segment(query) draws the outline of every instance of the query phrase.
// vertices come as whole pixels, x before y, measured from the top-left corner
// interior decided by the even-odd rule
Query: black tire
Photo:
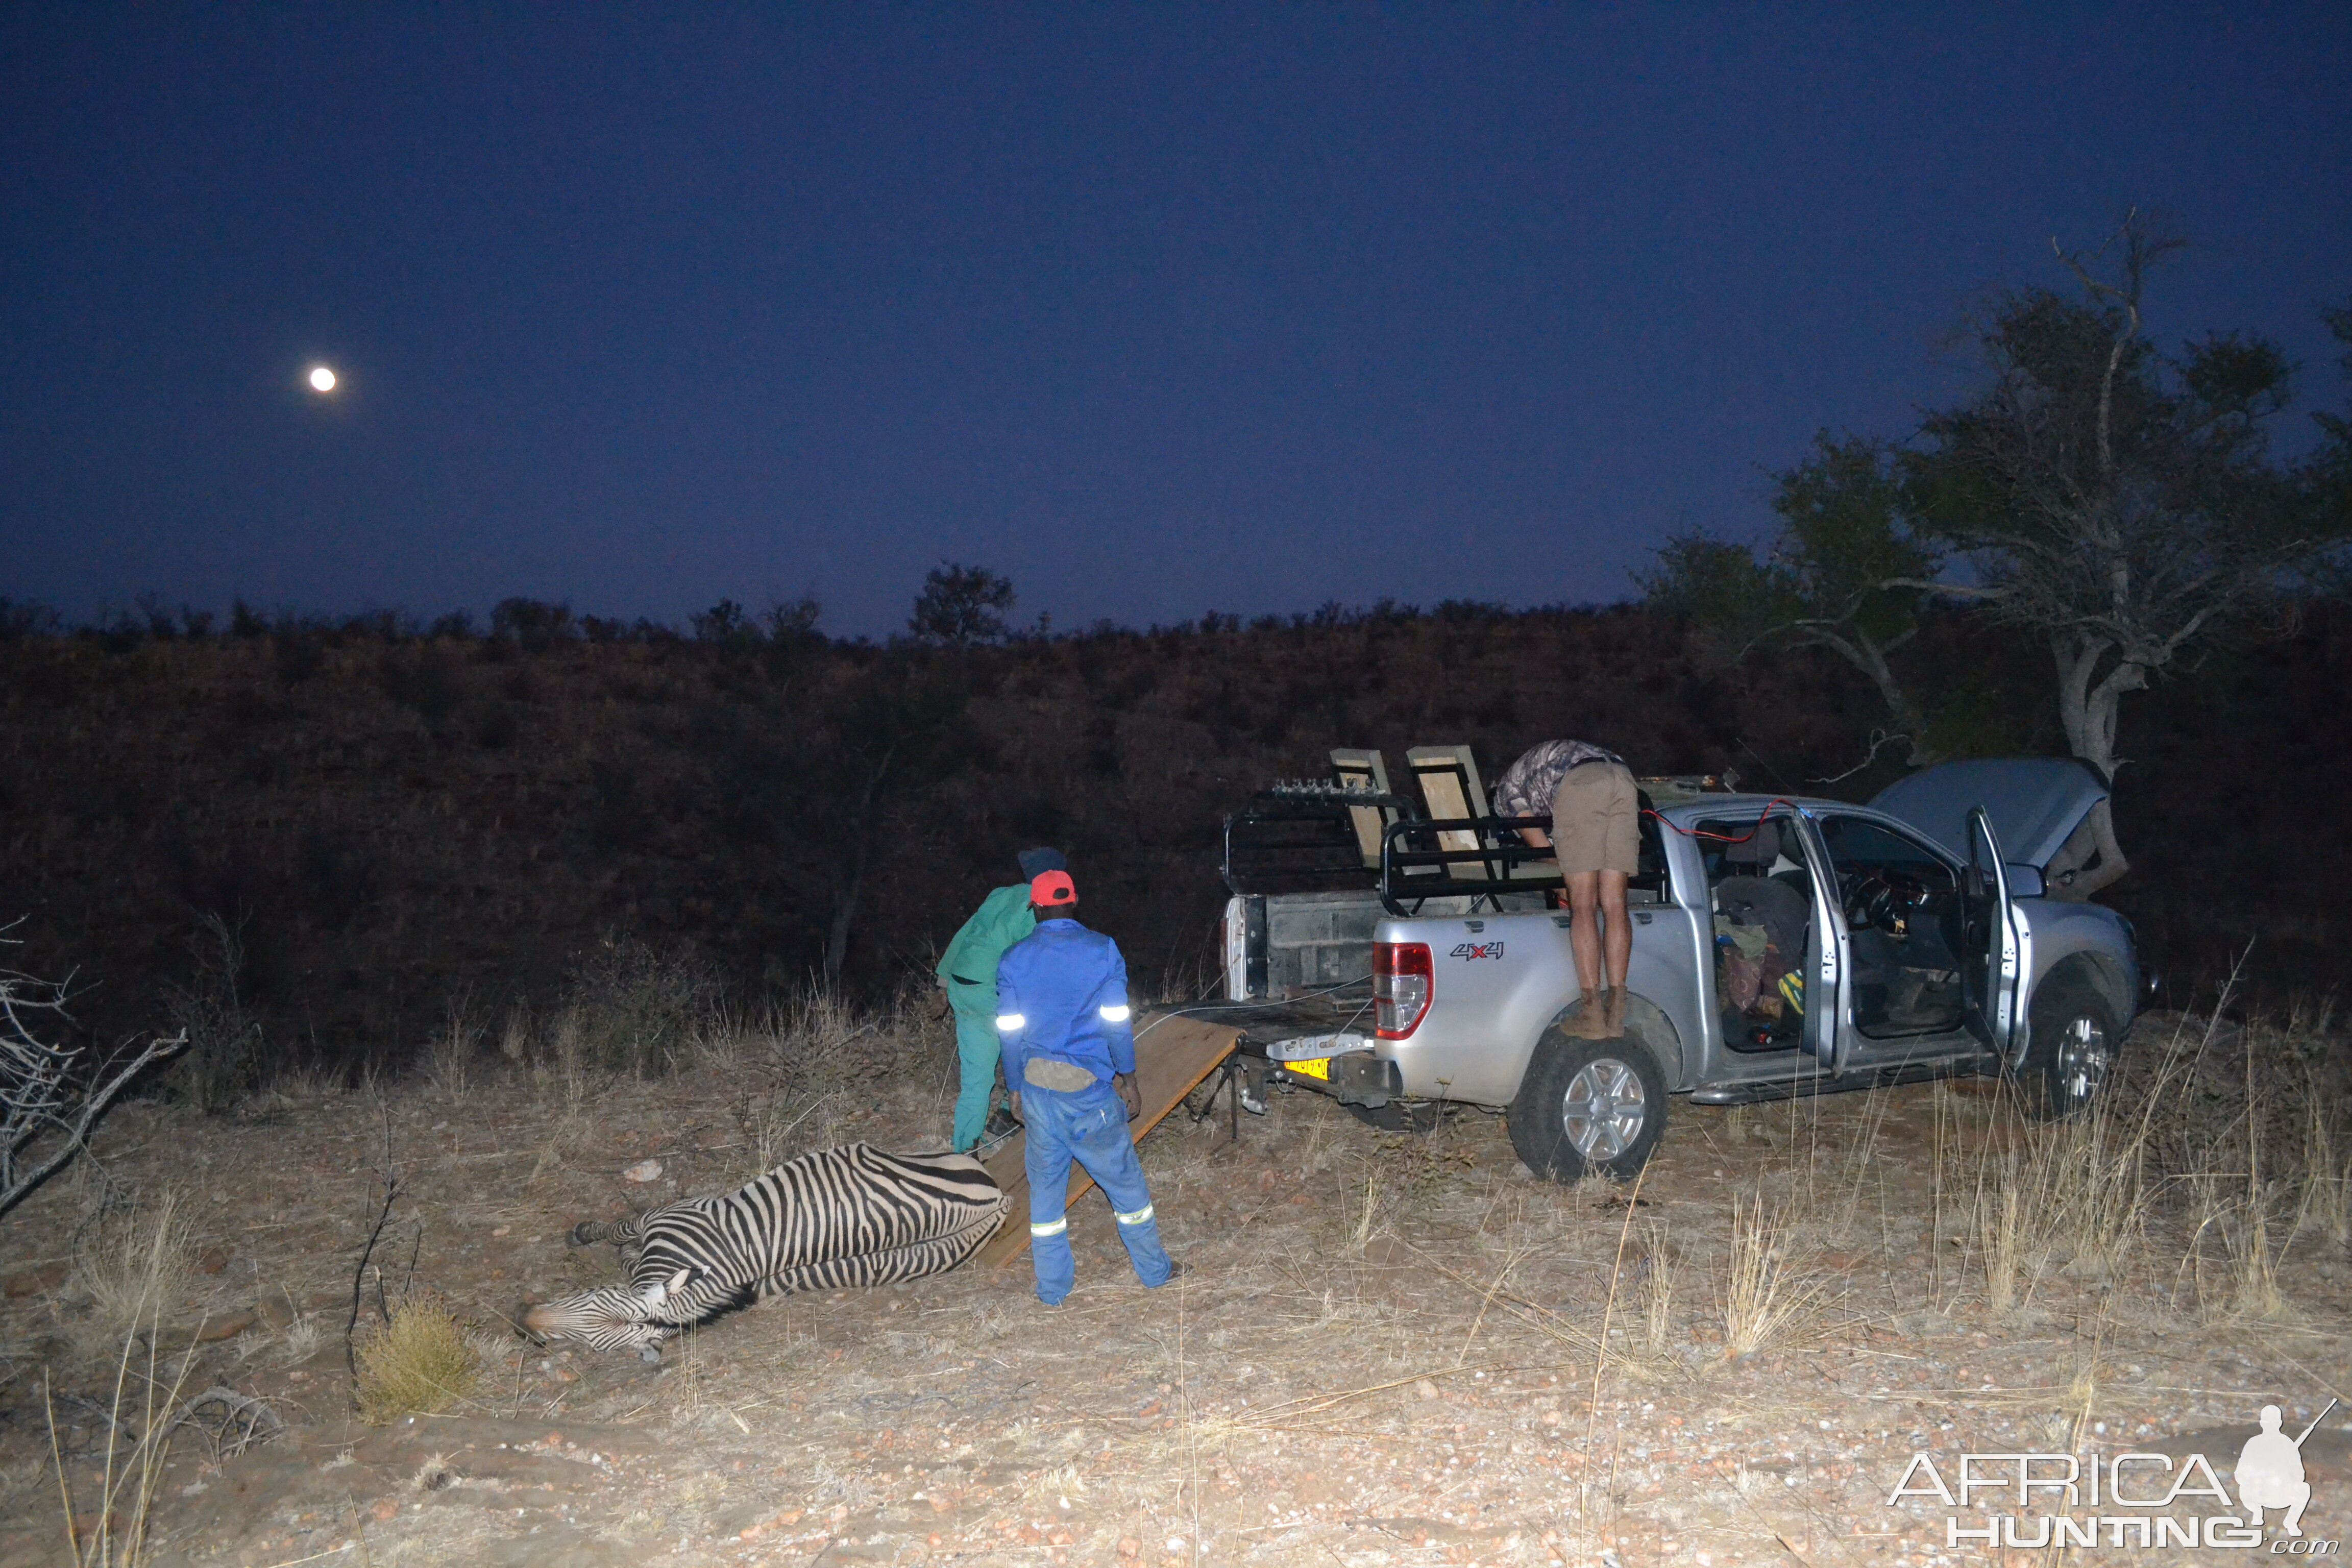
[[[1381,1131],[1425,1134],[1433,1131],[1444,1116],[1446,1109],[1443,1101],[1407,1102],[1392,1100],[1377,1108],[1351,1103],[1343,1106],[1349,1114],[1366,1125]]]
[[[1632,1179],[1642,1169],[1664,1134],[1669,1097],[1664,1076],[1651,1052],[1633,1037],[1594,1041],[1571,1037],[1556,1027],[1548,1029],[1536,1047],[1518,1093],[1507,1110],[1507,1121],[1513,1146],[1528,1169],[1557,1183],[1571,1184],[1590,1173],[1622,1181]]]
[[[2078,962],[2063,963],[2045,977],[2028,1002],[2029,1047],[2023,1066],[2014,1076],[2024,1109],[2034,1120],[2054,1121],[2074,1115],[2095,1103],[2113,1078],[2124,1031],[2115,1021],[2113,1006],[2087,967]]]

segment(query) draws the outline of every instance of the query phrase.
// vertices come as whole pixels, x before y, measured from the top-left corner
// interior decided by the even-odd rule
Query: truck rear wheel
[[[1517,1095],[1507,1109],[1507,1122],[1514,1149],[1530,1170],[1557,1183],[1570,1184],[1591,1173],[1627,1181],[1640,1171],[1664,1134],[1668,1099],[1664,1079],[1650,1052],[1632,1038],[1592,1040],[1570,1038],[1556,1026],[1547,1030],[1536,1047]]]

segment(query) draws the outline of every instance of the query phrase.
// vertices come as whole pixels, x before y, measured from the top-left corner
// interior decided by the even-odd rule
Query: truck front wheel
[[[1507,1110],[1507,1122],[1514,1148],[1530,1170],[1560,1184],[1574,1184],[1589,1173],[1628,1181],[1641,1170],[1664,1133],[1668,1099],[1664,1077],[1649,1052],[1633,1039],[1576,1040],[1553,1026],[1538,1041],[1518,1092]]]
[[[2016,1079],[2026,1110],[2035,1121],[2061,1121],[2094,1104],[2109,1081],[2121,1036],[2111,1007],[2092,973],[2078,960],[2069,960],[2053,968],[2032,994],[2029,1005],[2029,1042],[2025,1062]]]

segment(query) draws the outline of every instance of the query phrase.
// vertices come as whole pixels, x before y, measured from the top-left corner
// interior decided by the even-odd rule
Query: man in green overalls
[[[1064,857],[1055,848],[1041,847],[1023,851],[1017,856],[1024,880],[993,889],[947,945],[937,968],[938,980],[955,1018],[961,1079],[954,1112],[953,1148],[959,1152],[971,1150],[986,1134],[990,1101],[1001,1050],[996,1026],[998,963],[1006,950],[1033,932],[1035,923],[1030,906],[1030,880],[1047,870],[1067,870]]]

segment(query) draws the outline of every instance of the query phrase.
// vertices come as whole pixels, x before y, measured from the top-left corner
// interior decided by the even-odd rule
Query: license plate
[[[1280,1064],[1292,1073],[1316,1079],[1326,1082],[1329,1082],[1329,1062],[1328,1058],[1312,1058]]]

